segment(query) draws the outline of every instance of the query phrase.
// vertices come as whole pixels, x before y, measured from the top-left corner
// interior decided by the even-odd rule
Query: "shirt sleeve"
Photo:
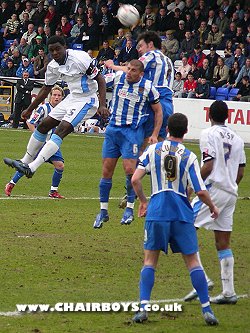
[[[216,158],[216,154],[214,146],[212,137],[205,131],[204,130],[201,134],[200,143],[200,149],[202,156],[202,161],[205,162],[210,160]]]
[[[48,64],[47,69],[45,73],[45,85],[48,86],[53,86],[60,78],[60,74],[56,68],[53,68],[49,65],[51,64]]]
[[[41,122],[44,117],[45,112],[43,106],[40,106],[40,107],[36,109],[32,112],[31,116],[28,121],[31,124],[36,126]]]

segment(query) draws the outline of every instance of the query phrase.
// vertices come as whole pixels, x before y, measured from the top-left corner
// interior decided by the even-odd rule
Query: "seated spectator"
[[[217,64],[214,69],[212,84],[212,85],[216,87],[216,88],[221,87],[225,84],[226,84],[229,78],[229,68],[224,63],[224,59],[220,57],[219,56],[217,63]]]
[[[19,35],[22,36],[26,31],[27,33],[28,29],[29,24],[32,24],[32,21],[30,21],[28,13],[24,13],[23,15],[23,19],[20,24],[19,27]]]
[[[209,66],[213,71],[214,69],[214,68],[217,64],[217,63],[219,56],[216,52],[216,48],[213,46],[211,47],[210,48],[210,53],[206,56],[206,60],[207,58],[209,62]]]
[[[16,14],[18,19],[19,19],[19,15],[22,13],[22,9],[21,2],[17,0],[14,2],[14,9],[12,9],[12,13],[15,13]]]
[[[185,25],[185,21],[183,20],[179,20],[178,25],[178,27],[174,34],[174,36],[178,41],[181,45],[181,43],[185,38],[186,30],[187,32]]]
[[[121,62],[121,58],[120,54],[121,52],[121,48],[117,47],[114,49],[114,58],[112,59],[114,64],[114,65],[118,65],[119,66]]]
[[[237,96],[232,99],[235,101],[240,101],[249,102],[250,100],[250,89],[249,76],[244,76],[242,79],[242,84],[239,89]]]
[[[173,30],[167,30],[166,33],[166,39],[162,41],[162,44],[165,45],[167,52],[166,50],[166,55],[174,62],[178,57],[179,44],[178,40],[174,37]]]
[[[226,46],[224,52],[225,58],[230,58],[233,54],[233,44],[232,40],[227,40],[226,42]]]
[[[197,81],[195,81],[192,73],[188,73],[188,77],[186,81],[185,79],[183,91],[178,93],[178,98],[193,98],[195,95],[195,90],[197,87]]]
[[[216,24],[216,21],[215,10],[211,8],[208,13],[208,18],[206,24],[207,22],[207,30],[210,31],[212,30],[212,26],[215,22]]]
[[[237,13],[240,20],[243,20],[244,16],[244,10],[243,10],[240,2],[236,2],[238,3],[235,3],[235,12]]]
[[[69,14],[69,18],[72,20],[74,20],[74,19],[77,15],[77,11],[79,6],[81,6],[83,9],[83,1],[81,0],[77,0],[73,1],[73,2],[71,6]]]
[[[103,47],[99,50],[97,57],[98,67],[100,67],[104,65],[105,61],[109,59],[113,59],[114,57],[114,51],[109,45],[109,43],[106,39],[103,43]]]
[[[193,22],[193,31],[194,33],[199,29],[201,22],[205,20],[205,18],[201,13],[201,11],[199,7],[195,7],[194,9]]]
[[[44,3],[43,1],[39,1],[37,5],[37,8],[35,12],[32,16],[31,19],[35,26],[38,27],[38,26],[43,24],[45,16],[46,16],[47,12],[44,7]]]
[[[118,48],[122,48],[123,41],[125,40],[124,30],[125,29],[121,28],[119,29],[118,30],[118,34],[115,38],[113,43],[112,46],[113,49]]]
[[[242,52],[242,51],[241,47],[237,46],[234,53],[231,57],[226,59],[225,62],[226,65],[230,68],[231,68],[235,60],[236,62],[236,59],[239,63],[240,68],[242,68],[244,64],[246,59]]]
[[[43,40],[41,36],[36,36],[33,43],[31,43],[30,48],[28,53],[28,57],[31,61],[33,64],[35,57],[37,57],[39,53],[39,51],[42,47],[46,54],[47,53],[47,49],[46,45],[43,42]]]
[[[225,32],[229,24],[229,20],[227,16],[226,16],[224,11],[223,10],[219,10],[219,15],[216,20],[215,24],[218,26],[218,30],[222,33],[226,33]]]
[[[22,57],[23,54],[26,57],[28,57],[28,53],[29,51],[30,45],[27,44],[26,39],[22,38],[20,40],[19,46],[18,44],[17,48],[19,51]]]
[[[19,25],[20,23],[18,19],[16,14],[12,14],[11,18],[9,19],[8,20],[4,29],[3,36],[6,39],[12,39],[12,40],[18,37],[19,31]]]
[[[198,45],[195,45],[193,54],[188,58],[188,63],[190,66],[194,63],[195,63],[197,68],[202,67],[203,61],[206,57],[204,53],[202,52],[200,44],[196,44]]]
[[[80,35],[80,31],[83,26],[84,26],[83,21],[81,17],[78,17],[76,20],[77,23],[74,25],[73,26],[70,32],[70,37],[67,38],[67,45],[74,44],[77,39]]]
[[[235,61],[232,68],[230,69],[229,70],[229,78],[226,84],[222,86],[225,87],[230,88],[234,86],[236,80],[239,75],[240,69],[238,61]]]
[[[155,22],[156,30],[160,35],[164,35],[166,31],[170,28],[169,19],[167,15],[167,12],[165,8],[161,7],[159,10],[158,15],[157,13]]]
[[[19,66],[16,72],[16,76],[18,77],[22,77],[24,72],[28,72],[29,73],[29,77],[32,78],[34,77],[34,71],[32,63],[30,62],[28,58],[23,58],[22,61]]]
[[[244,14],[244,18],[241,20],[240,25],[241,26],[243,27],[243,31],[246,33],[250,32],[248,30],[248,28],[250,24],[250,11],[249,9],[245,11]]]
[[[82,26],[80,30],[80,34],[75,41],[75,42],[83,45],[83,49],[86,51],[89,49],[94,49],[98,47],[99,43],[99,27],[97,23],[95,23],[92,17],[89,17],[87,20],[87,24]]]
[[[205,58],[203,61],[203,65],[198,70],[198,83],[202,82],[201,81],[201,78],[205,78],[207,83],[210,83],[213,77],[213,70],[210,66],[209,68],[209,63],[208,59]]]
[[[204,45],[205,43],[205,48],[211,48],[209,47],[213,46],[217,48],[221,43],[223,36],[221,31],[219,31],[218,25],[214,24],[212,25],[212,29],[208,34],[207,40],[206,38]]]
[[[23,34],[22,37],[22,38],[26,39],[27,44],[30,45],[33,39],[34,38],[35,38],[37,34],[35,30],[34,29],[34,23],[33,25],[32,23],[28,25],[28,31]]]
[[[132,38],[132,33],[129,31],[125,33],[125,39],[124,39],[121,47],[123,48],[126,47],[126,44],[128,40],[131,40],[132,42],[132,46],[135,47],[136,47],[136,43],[137,44],[135,39]]]
[[[6,23],[11,16],[12,12],[11,13],[11,9],[8,3],[8,1],[5,1],[5,0],[1,2],[0,7],[0,27],[2,27],[4,28]]]
[[[196,65],[197,64],[193,63],[191,65],[191,69],[189,73],[192,73],[194,80],[195,80],[197,81],[199,77],[199,70]]]
[[[184,56],[188,58],[190,57],[194,50],[195,42],[194,38],[192,37],[192,33],[190,31],[186,31],[185,35],[185,39],[181,42],[180,47],[180,51],[179,49],[180,54],[180,58],[183,58]]]
[[[183,58],[182,56],[182,65],[181,65],[177,68],[177,72],[180,72],[181,74],[182,80],[184,80],[188,77],[187,76],[191,69],[191,67],[188,63],[188,59],[185,55]]]
[[[240,84],[242,79],[244,76],[248,76],[250,79],[250,57],[248,57],[245,62],[245,65],[241,68],[239,73],[236,79],[234,85],[233,83],[233,87],[239,87],[239,83]]]
[[[192,33],[193,29],[193,24],[192,17],[191,13],[186,13],[185,18],[185,26],[187,31],[191,31]]]
[[[194,39],[196,44],[200,44],[203,50],[205,47],[205,41],[206,41],[208,37],[209,29],[208,30],[206,21],[201,21],[200,26],[196,32],[195,31]]]
[[[236,35],[234,40],[235,44],[235,45],[240,46],[240,45],[245,43],[245,36],[243,32],[243,28],[239,26],[237,26],[236,29]]]
[[[46,44],[46,38],[44,30],[44,27],[42,26],[38,26],[37,29],[37,36],[43,37],[42,38],[43,44]]]
[[[153,8],[151,5],[147,5],[145,9],[145,11],[142,16],[141,19],[141,24],[142,28],[145,28],[146,26],[146,20],[150,18],[153,22],[154,24],[156,19],[156,14],[154,13]]]
[[[0,64],[1,70],[2,72],[2,70],[7,68],[7,63],[9,59],[9,55],[8,52],[4,52],[3,57],[1,60],[1,66]]]
[[[179,22],[182,18],[181,16],[181,12],[179,8],[176,8],[173,15],[173,13],[171,13],[167,16],[169,16],[170,24],[170,29],[175,30],[173,31],[177,31],[179,28]]]
[[[18,49],[16,47],[12,52],[11,58],[13,62],[15,69],[16,70],[17,70],[20,64],[22,59],[21,56],[21,55]]]
[[[67,39],[69,36],[70,38],[70,32],[72,28],[72,26],[68,21],[67,16],[62,16],[61,21],[58,25],[57,28],[60,28],[62,32],[64,37]]]
[[[231,22],[233,23],[230,23],[229,27],[227,27],[223,35],[223,39],[225,43],[226,42],[229,40],[232,40],[232,43],[235,39],[236,35],[236,27],[235,23]]]
[[[18,41],[18,39],[14,39],[12,43],[11,42],[9,49],[8,47],[8,51],[7,51],[10,56],[12,55],[13,50],[17,48],[19,44]]]
[[[126,65],[130,60],[134,59],[138,59],[139,57],[138,52],[136,48],[132,46],[132,41],[130,40],[128,40],[126,44],[126,47],[121,49],[120,56],[119,54],[120,60],[120,65]]]
[[[210,86],[205,77],[204,77],[200,79],[200,83],[199,81],[197,87],[195,90],[195,96],[193,96],[194,98],[203,99],[208,99],[210,94]]]
[[[180,72],[176,72],[175,75],[175,80],[174,78],[172,89],[174,93],[173,95],[174,97],[178,97],[178,94],[183,91],[184,85],[184,80],[183,82],[181,74]]]
[[[102,4],[101,7],[101,13],[98,17],[98,22],[103,41],[106,40],[116,32],[116,28],[114,19],[111,13],[109,12],[108,7],[106,4]]]
[[[230,18],[229,19],[229,23],[233,23],[231,22],[235,23],[236,26],[238,26],[240,22],[240,20],[237,12],[234,12]]]
[[[60,20],[59,17],[58,13],[56,11],[55,7],[52,5],[51,4],[48,8],[48,10],[44,20],[45,24],[50,26],[52,34],[54,34],[55,31],[57,26],[58,25]]]
[[[38,79],[43,79],[45,78],[45,74],[49,60],[48,56],[47,56],[43,47],[40,47],[38,53],[39,54],[35,57],[33,66],[34,70],[34,77]]]
[[[7,67],[5,68],[1,68],[0,70],[0,74],[1,76],[10,77],[15,77],[16,75],[16,70],[14,66],[13,61],[10,59],[8,59],[7,63]]]
[[[170,11],[174,12],[176,8],[179,8],[181,12],[183,10],[185,6],[185,2],[180,0],[175,0],[173,1],[168,5],[167,6],[167,10]]]
[[[192,15],[193,15],[195,6],[197,4],[192,0],[186,0],[185,2],[185,6],[183,10],[182,9],[182,14],[185,15],[188,13]]]
[[[25,4],[25,8],[20,15],[19,18],[20,21],[23,21],[23,17],[24,13],[27,13],[29,16],[29,20],[31,20],[33,15],[34,15],[35,11],[35,8],[33,8],[31,2],[27,1]]]

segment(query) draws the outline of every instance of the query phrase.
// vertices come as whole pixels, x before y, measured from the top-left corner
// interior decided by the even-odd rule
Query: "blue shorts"
[[[142,145],[144,138],[144,131],[143,126],[133,129],[129,126],[120,127],[116,126],[112,126],[108,125],[105,134],[105,138],[102,149],[102,158],[119,158],[121,155],[123,159],[138,159],[140,149]]]
[[[165,139],[167,135],[167,133],[166,129],[169,116],[173,114],[173,103],[168,99],[160,98],[160,102],[162,107],[163,116],[163,120],[161,128],[159,133],[159,137],[161,137]],[[154,113],[151,109],[149,112],[149,116],[147,120],[144,125],[145,134],[145,138],[147,138],[151,136],[153,132],[154,126]]]
[[[193,223],[189,223],[178,221],[166,221],[162,222],[150,221],[146,221],[144,228],[144,250],[160,250],[168,254],[168,244],[170,244],[170,247],[173,253],[177,253],[179,252],[186,255],[196,253],[198,250],[198,243],[196,230]]]

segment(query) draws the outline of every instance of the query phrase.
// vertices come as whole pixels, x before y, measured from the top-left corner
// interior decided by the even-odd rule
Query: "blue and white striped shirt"
[[[112,97],[111,112],[110,125],[115,126],[125,126],[129,125],[133,128],[136,128],[141,125],[147,120],[148,116],[149,108],[150,104],[156,102],[159,98],[159,94],[156,89],[153,85],[152,82],[143,78],[139,82],[133,83],[129,83],[126,79],[126,73],[121,72],[117,72],[114,82],[114,88]]]
[[[38,108],[33,111],[28,121],[28,122],[36,127],[40,124],[43,119],[47,117],[53,108],[51,104],[48,101],[47,103],[41,104]],[[52,133],[54,132],[55,128],[48,132],[47,138],[47,142],[50,138]]]
[[[175,221],[175,220],[193,223],[193,211],[187,197],[187,190],[188,184],[196,192],[202,190],[206,190],[204,183],[201,177],[199,165],[196,155],[185,147],[183,144],[173,141],[166,140],[150,146],[141,156],[138,168],[145,170],[148,173],[150,173],[151,183],[151,198],[147,212],[147,220],[168,221]]]

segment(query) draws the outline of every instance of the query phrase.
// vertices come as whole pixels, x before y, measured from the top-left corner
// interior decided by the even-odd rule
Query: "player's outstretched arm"
[[[22,112],[22,115],[21,115],[23,119],[28,119],[30,116],[33,110],[37,108],[39,104],[40,105],[43,102],[50,92],[52,88],[52,86],[46,86],[44,85],[39,92],[37,96],[34,101],[30,104],[28,108]]]
[[[156,103],[158,104],[151,104],[151,107],[154,112],[154,129],[152,134],[149,138],[148,143],[151,144],[157,143],[158,141],[159,132],[161,128],[163,119],[162,108],[160,102]]]
[[[109,111],[107,107],[106,106],[106,83],[104,78],[99,72],[98,75],[94,78],[97,82],[98,83],[99,101],[99,107],[97,111],[99,115],[103,117],[103,118],[107,118],[109,115]]]
[[[211,199],[210,195],[209,195],[208,191],[204,190],[201,190],[196,193],[201,201],[206,204],[209,208],[211,213],[211,217],[215,219],[218,218],[219,213],[219,209],[215,206]]]
[[[138,217],[142,217],[146,216],[147,208],[147,200],[142,187],[142,183],[141,181],[145,174],[145,170],[141,169],[136,169],[135,172],[132,177],[131,181],[135,192],[140,202],[138,212]]]
[[[123,66],[115,65],[114,64],[113,60],[110,59],[110,60],[105,61],[105,65],[106,67],[111,69],[115,71],[120,71],[127,72],[127,66]]]

